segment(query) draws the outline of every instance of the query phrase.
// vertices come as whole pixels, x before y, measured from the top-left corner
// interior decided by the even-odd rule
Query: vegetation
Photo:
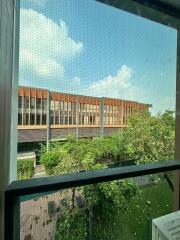
[[[128,123],[129,127],[116,133],[109,137],[89,139],[81,139],[77,140],[70,135],[66,143],[52,143],[48,152],[42,150],[41,161],[45,167],[47,175],[53,175],[66,174],[75,172],[107,168],[109,163],[118,163],[128,159],[134,160],[138,163],[147,163],[161,160],[174,159],[175,137],[175,121],[173,112],[167,110],[164,114],[160,114],[156,116],[152,116],[149,112],[136,112]],[[138,210],[139,202],[144,201],[144,197],[141,200],[142,192],[133,180],[117,180],[111,182],[91,185],[76,189],[74,188],[67,192],[66,197],[71,202],[68,214],[64,214],[58,224],[57,239],[61,240],[61,236],[65,236],[73,229],[74,233],[81,234],[75,239],[84,240],[88,230],[90,235],[91,234],[87,227],[87,217],[80,217],[79,223],[75,220],[79,215],[75,202],[76,191],[79,191],[80,195],[84,198],[88,212],[88,221],[91,227],[95,224],[97,229],[93,228],[94,234],[94,239],[109,239],[116,240],[118,228],[117,224],[121,216],[127,216],[132,206]],[[75,235],[70,234],[67,240],[73,240]],[[98,235],[104,233],[104,237]],[[147,208],[141,203],[143,208]]]
[[[174,159],[175,147],[175,124],[174,113],[171,111],[167,111],[163,114],[155,116],[151,116],[149,112],[140,112],[142,113],[137,112],[129,121],[129,128],[124,131],[124,143],[126,147],[127,155],[128,153],[129,158],[134,159],[139,163],[146,163],[163,160]]]
[[[34,172],[34,160],[32,159],[25,159],[23,160],[18,160],[17,163],[17,178],[20,180],[24,179],[28,179],[32,177]]]
[[[162,181],[152,186],[142,188],[136,195],[131,203],[128,207],[127,211],[123,212],[119,211],[114,214],[109,218],[106,214],[106,208],[112,208],[108,205],[108,201],[106,204],[102,209],[104,209],[103,218],[103,224],[100,224],[99,219],[99,214],[94,214],[93,221],[93,227],[94,239],[99,240],[115,240],[119,239],[124,240],[147,240],[151,239],[151,219],[167,214],[172,212],[173,204],[173,194],[171,190],[166,182]],[[120,235],[120,238],[116,237]]]
[[[87,235],[87,215],[79,212],[77,211],[71,212],[73,211],[65,211],[65,212],[58,221],[57,224],[57,229],[56,233],[55,240],[79,240],[83,239],[85,240]]]
[[[134,160],[138,163],[145,163],[170,159],[174,159],[175,141],[175,124],[174,113],[171,111],[166,111],[164,114],[153,116],[148,112],[136,112],[130,119],[128,123],[129,127],[116,133],[109,137],[89,139],[81,139],[77,140],[70,135],[66,143],[60,143],[58,142],[52,143],[48,152],[44,149],[41,155],[41,163],[43,163],[45,167],[47,175],[69,172],[67,168],[65,172],[62,171],[58,172],[56,168],[58,164],[61,169],[64,161],[66,167],[69,161],[74,163],[73,172],[77,172],[80,170],[84,170],[96,168],[95,164],[99,164],[118,163],[129,159]],[[72,166],[70,171],[72,173]]]

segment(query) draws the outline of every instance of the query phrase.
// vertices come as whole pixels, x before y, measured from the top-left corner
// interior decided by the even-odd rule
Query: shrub
[[[55,240],[82,240],[86,239],[87,235],[87,217],[85,213],[82,213],[82,214],[76,211],[70,212],[71,211],[67,212],[63,215],[61,215],[61,216],[57,222],[57,230],[55,238]]]
[[[42,154],[41,155],[40,162],[44,165],[45,169],[47,175],[51,175],[54,174],[54,170],[58,165],[61,161],[61,160],[65,158],[67,154],[67,152],[60,148],[54,147],[54,148],[47,152],[45,152]]]
[[[28,179],[32,177],[34,172],[34,160],[32,159],[28,159],[24,160],[18,160],[17,163],[17,175],[18,179]]]

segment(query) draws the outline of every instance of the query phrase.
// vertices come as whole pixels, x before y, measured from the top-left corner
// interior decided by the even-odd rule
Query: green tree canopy
[[[175,122],[174,113],[171,111],[167,111],[163,114],[160,114],[156,116],[152,116],[149,112],[137,112],[129,121],[129,126],[124,132],[124,143],[126,148],[126,152],[130,159],[135,159],[139,163],[146,163],[163,160],[174,159],[175,147]]]

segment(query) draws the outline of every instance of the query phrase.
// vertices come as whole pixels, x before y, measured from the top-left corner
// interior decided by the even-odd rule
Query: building
[[[71,134],[77,137],[90,137],[108,135],[116,131],[121,128],[126,127],[127,123],[128,117],[132,115],[135,110],[147,110],[151,105],[136,102],[109,98],[104,97],[102,98],[87,96],[69,94],[57,92],[52,92],[46,89],[33,88],[29,87],[19,87],[18,126],[18,139],[19,143],[28,142],[48,141],[55,139],[66,139],[69,134]]]

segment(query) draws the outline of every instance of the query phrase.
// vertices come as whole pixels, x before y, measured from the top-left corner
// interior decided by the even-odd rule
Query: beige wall
[[[3,239],[4,217],[4,191],[6,187],[11,180],[15,178],[16,169],[15,168],[16,164],[11,157],[15,155],[17,146],[16,143],[16,131],[14,131],[13,127],[16,123],[15,116],[17,119],[16,114],[17,92],[16,88],[17,86],[18,60],[16,63],[16,70],[17,71],[13,72],[13,66],[15,65],[14,58],[14,53],[13,49],[14,43],[14,19],[16,15],[19,12],[17,7],[17,13],[14,9],[19,0],[0,0],[0,239]],[[12,114],[12,108],[14,109]],[[16,56],[17,60],[19,58]],[[12,136],[12,141],[10,140]]]

